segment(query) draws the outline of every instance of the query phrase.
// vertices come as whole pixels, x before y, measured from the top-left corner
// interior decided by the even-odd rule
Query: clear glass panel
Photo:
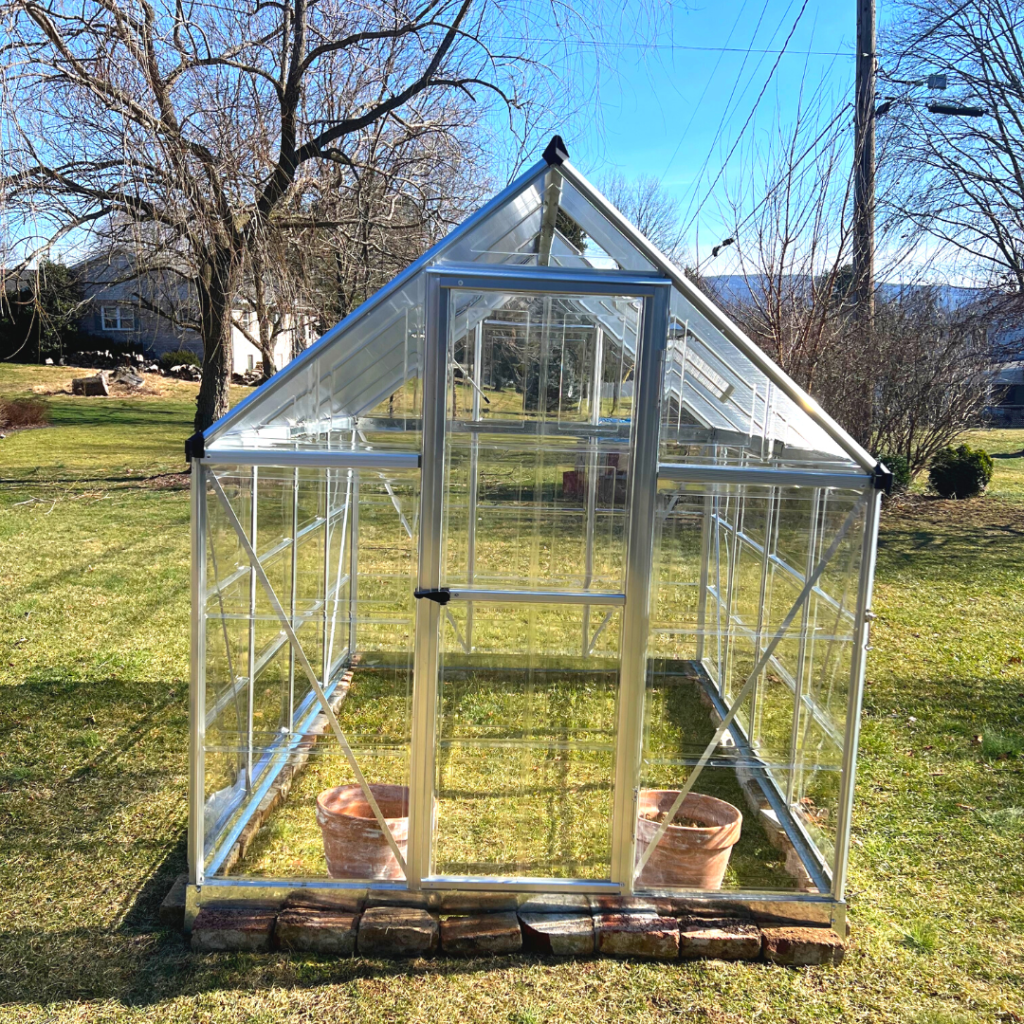
[[[414,585],[419,484],[418,473],[239,467],[216,469],[227,507],[212,487],[208,489],[209,542],[207,550],[205,808],[207,872],[218,876],[401,878],[401,870],[378,827],[352,767],[330,728],[299,653],[293,649],[284,625],[291,625],[312,673],[320,683],[401,850],[407,833]],[[232,522],[232,513],[254,547],[277,601],[273,602],[251,565]]]

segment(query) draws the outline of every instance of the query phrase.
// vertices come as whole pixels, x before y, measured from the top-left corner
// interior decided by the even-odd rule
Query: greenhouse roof
[[[419,411],[413,409],[396,425],[393,410],[382,405],[421,374],[426,323],[426,277],[432,268],[541,267],[555,279],[627,273],[670,280],[672,290],[663,398],[672,413],[664,418],[686,426],[693,441],[733,445],[786,461],[825,463],[872,472],[877,462],[743,334],[692,281],[620,214],[570,162],[557,136],[538,162],[204,433],[206,452],[270,449],[317,451],[342,444],[340,431],[390,420],[400,449],[399,431],[417,432]],[[636,336],[623,328],[621,317],[608,315],[601,296],[573,294],[569,286],[563,302],[603,327],[624,352],[632,355]],[[481,290],[462,310],[470,327],[507,303],[508,293]]]

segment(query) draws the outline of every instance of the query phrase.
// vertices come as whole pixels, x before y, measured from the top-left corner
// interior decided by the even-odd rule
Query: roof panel
[[[208,448],[278,447],[317,448],[337,442],[337,432],[350,430],[385,401],[393,413],[395,395],[402,391],[401,412],[414,435],[420,426],[416,381],[421,374],[424,332],[425,269],[436,264],[460,263],[551,264],[596,273],[611,269],[658,274],[674,281],[665,379],[666,418],[744,439],[765,454],[779,448],[823,461],[854,463],[866,468],[874,462],[766,357],[569,163],[553,169],[539,162],[205,433]],[[543,207],[546,189],[556,187],[560,207],[587,235],[583,251],[552,225],[552,211]],[[615,334],[616,317],[603,315],[600,298],[574,297],[583,311],[613,333],[618,344],[631,354],[636,338]],[[481,298],[474,315],[479,320],[507,297],[496,293]],[[550,256],[541,253],[542,221],[546,219]]]

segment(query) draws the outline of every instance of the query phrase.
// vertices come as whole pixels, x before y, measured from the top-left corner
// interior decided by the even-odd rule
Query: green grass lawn
[[[876,589],[876,621],[864,716],[851,882],[854,947],[841,968],[792,971],[759,965],[559,962],[522,956],[485,961],[400,963],[277,955],[193,955],[180,936],[157,927],[155,909],[185,860],[187,707],[188,498],[180,452],[191,425],[193,386],[175,385],[162,396],[106,400],[51,395],[52,427],[12,434],[0,442],[0,1000],[0,1020],[277,1021],[281,1020],[714,1021],[1021,1021],[1024,1011],[1024,759],[1014,755],[1024,735],[1024,458],[996,459],[996,476],[986,497],[958,504],[916,499],[884,516]],[[13,396],[38,383],[70,379],[67,370],[0,366],[0,395]],[[996,431],[973,437],[998,454],[1022,451],[1024,432]]]

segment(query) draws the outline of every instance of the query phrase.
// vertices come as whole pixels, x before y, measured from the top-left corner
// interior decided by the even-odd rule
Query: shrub
[[[982,493],[991,479],[994,466],[989,455],[983,449],[973,449],[964,443],[957,447],[947,447],[939,451],[933,459],[929,472],[929,481],[932,488],[943,498],[966,498]]]
[[[912,478],[909,461],[903,456],[896,453],[884,453],[874,455],[877,461],[885,465],[893,473],[893,493],[905,491],[910,486]]]
[[[6,399],[0,398],[0,427],[12,429],[43,425],[49,422],[49,410],[45,403],[39,400],[30,398],[14,399]]]
[[[190,365],[198,367],[201,366],[200,358],[192,351],[185,349],[175,351],[167,352],[161,355],[159,359],[159,365],[165,372],[178,365]]]

